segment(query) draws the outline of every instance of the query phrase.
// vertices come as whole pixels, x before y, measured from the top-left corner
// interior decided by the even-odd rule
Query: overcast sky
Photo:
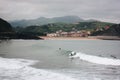
[[[113,22],[120,23],[120,0],[0,0],[0,17],[7,20],[12,20],[29,19],[34,19],[40,17],[46,17],[50,18],[53,17],[57,17],[69,15],[73,15],[78,16],[84,19],[95,19],[104,21],[109,22]]]

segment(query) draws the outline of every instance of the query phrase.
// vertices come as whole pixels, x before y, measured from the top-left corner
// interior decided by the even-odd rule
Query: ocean
[[[120,80],[120,41],[114,40],[8,40],[6,41],[0,41],[0,80],[65,80],[63,79],[70,80]],[[70,56],[72,52],[75,52],[76,54],[72,56]]]

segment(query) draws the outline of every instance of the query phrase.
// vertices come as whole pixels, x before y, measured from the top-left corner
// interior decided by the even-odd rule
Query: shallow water
[[[45,71],[51,71],[51,72],[63,74],[71,77],[76,78],[79,80],[120,80],[120,66],[111,65],[107,65],[96,63],[94,63],[76,58],[72,59],[69,58],[68,54],[72,51],[80,52],[86,54],[86,55],[97,56],[104,58],[115,59],[120,59],[120,41],[99,40],[12,40],[8,41],[2,41],[0,44],[0,56],[4,57],[5,58],[19,58],[33,60],[38,60],[39,62],[32,66],[39,69],[47,70]],[[58,49],[61,48],[61,50]]]

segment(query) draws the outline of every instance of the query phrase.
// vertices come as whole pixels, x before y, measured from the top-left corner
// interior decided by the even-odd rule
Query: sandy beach
[[[50,37],[44,36],[40,36],[40,38],[43,38],[45,40],[120,40],[120,37],[114,36],[96,36],[82,37]]]
[[[99,40],[97,38],[93,37],[51,37],[43,36],[39,36],[45,40]]]

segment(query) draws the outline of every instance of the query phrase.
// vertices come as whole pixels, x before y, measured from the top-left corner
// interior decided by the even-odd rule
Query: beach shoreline
[[[54,37],[42,36],[38,36],[41,38],[45,40],[120,40],[120,37],[116,36],[95,36],[81,37]]]
[[[91,37],[51,37],[43,36],[39,36],[45,40],[99,40],[97,38]]]

